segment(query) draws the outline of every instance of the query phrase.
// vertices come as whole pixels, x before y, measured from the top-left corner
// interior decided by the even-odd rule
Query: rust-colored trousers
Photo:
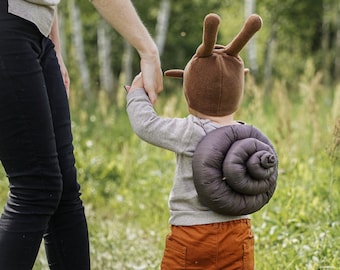
[[[204,225],[188,226],[171,226],[171,231],[166,240],[166,245],[163,258],[161,265],[162,270],[254,270],[254,237],[251,228],[250,220],[245,219],[227,222]]]

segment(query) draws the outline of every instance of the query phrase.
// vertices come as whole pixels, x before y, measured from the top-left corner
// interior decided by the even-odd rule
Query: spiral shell
[[[193,169],[194,183],[201,203],[217,213],[228,215],[242,215],[254,213],[267,204],[273,195],[276,188],[278,173],[278,158],[275,150],[271,142],[261,131],[254,127],[249,125],[232,125],[219,128],[207,134],[198,145],[193,157]]]

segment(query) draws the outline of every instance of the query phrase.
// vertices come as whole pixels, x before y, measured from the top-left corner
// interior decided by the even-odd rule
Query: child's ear
[[[179,78],[183,78],[184,71],[180,69],[174,69],[172,70],[168,70],[164,72],[164,74],[166,77]]]

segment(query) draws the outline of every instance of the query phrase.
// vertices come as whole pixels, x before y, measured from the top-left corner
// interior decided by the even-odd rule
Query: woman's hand
[[[58,64],[59,62],[61,74],[63,79],[66,90],[67,95],[69,98],[70,84],[70,80],[69,76],[68,71],[65,65],[62,57],[60,53],[57,52]]]

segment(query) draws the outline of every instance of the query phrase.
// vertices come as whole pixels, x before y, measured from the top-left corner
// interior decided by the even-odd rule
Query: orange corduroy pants
[[[226,222],[203,225],[187,226],[171,226],[171,231],[167,236],[164,254],[161,265],[161,270],[254,270],[254,237],[251,228],[251,224],[249,219],[242,219]]]

